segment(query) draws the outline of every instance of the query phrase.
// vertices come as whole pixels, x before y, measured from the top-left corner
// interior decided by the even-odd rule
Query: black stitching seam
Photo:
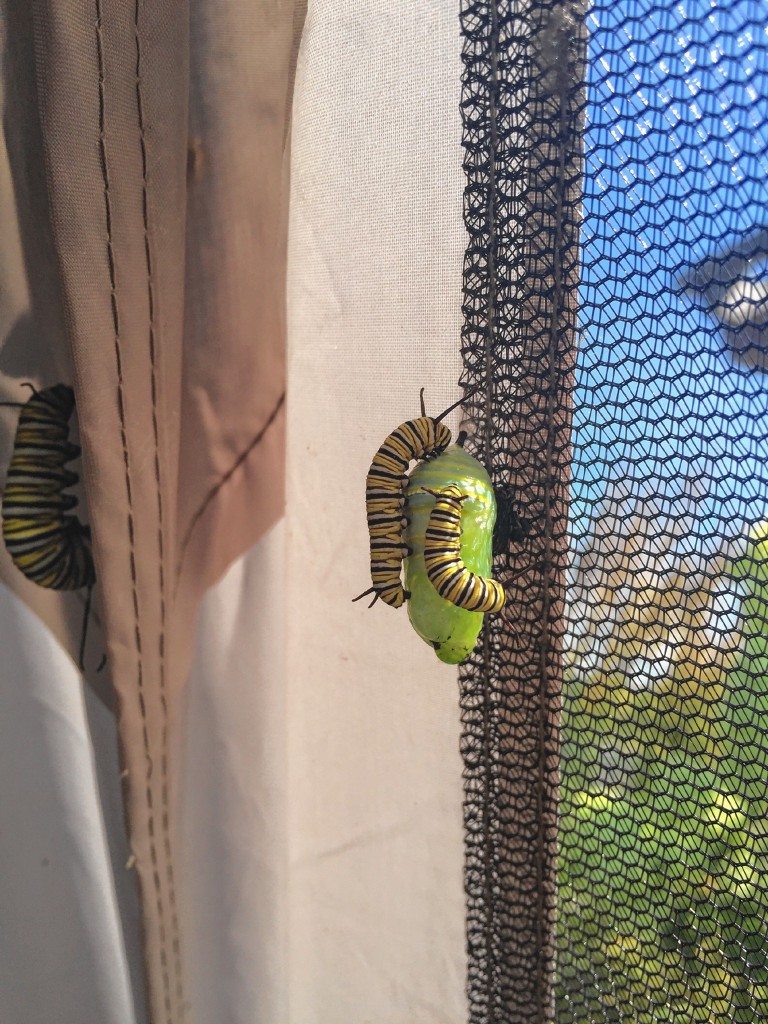
[[[99,149],[104,188],[105,215],[107,235],[107,251],[110,281],[115,357],[118,382],[118,406],[128,508],[127,519],[130,549],[129,553],[137,662],[137,687],[142,726],[142,737],[148,766],[145,794],[148,815],[147,820],[151,858],[154,866],[153,879],[157,904],[161,946],[160,953],[164,987],[164,1004],[167,1020],[171,1024],[170,988],[165,940],[165,913],[159,876],[157,870],[157,852],[152,791],[149,782],[151,767],[143,673],[142,646],[139,616],[135,551],[135,537],[130,459],[127,442],[119,315],[116,284],[116,267],[112,233],[112,212],[105,132],[105,76],[102,1],[95,0],[96,32],[99,80]]]
[[[180,1014],[184,1006],[180,948],[180,937],[170,836],[168,785],[168,713],[166,691],[165,641],[166,637],[166,591],[165,568],[164,513],[160,456],[157,402],[158,381],[153,262],[149,229],[148,194],[148,164],[141,76],[142,72],[142,54],[139,30],[139,0],[135,0],[134,26],[136,61],[136,96],[142,165],[142,206],[149,320],[149,349],[151,364],[151,387],[154,466],[157,499],[159,584],[160,594],[159,670],[159,682],[162,717],[160,766],[161,786],[161,826],[163,850],[166,861],[166,877],[170,915],[171,943],[176,981],[176,997]],[[170,996],[166,990],[166,1010]]]
[[[177,566],[176,585],[178,585],[185,553],[195,527],[203,515],[211,501],[245,461],[262,440],[273,423],[285,401],[286,395],[285,390],[280,396],[265,422],[254,437],[236,459],[231,466],[210,489],[192,519],[187,530],[181,547]]]

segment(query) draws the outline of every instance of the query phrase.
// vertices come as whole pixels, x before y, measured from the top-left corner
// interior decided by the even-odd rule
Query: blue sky
[[[730,536],[740,533],[745,523],[768,517],[768,471],[766,464],[768,425],[768,375],[736,364],[725,351],[724,338],[711,316],[681,291],[680,274],[768,224],[768,3],[751,0],[711,3],[705,0],[657,6],[645,0],[597,0],[588,16],[590,39],[581,304],[581,343],[577,376],[573,502],[573,533],[582,534],[613,476],[627,478],[632,485],[675,495],[688,489],[682,478],[695,478],[702,534]]]

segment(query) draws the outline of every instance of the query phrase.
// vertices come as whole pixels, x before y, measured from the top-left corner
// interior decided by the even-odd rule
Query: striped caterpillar
[[[422,387],[420,394],[421,416],[401,424],[389,434],[374,456],[366,480],[366,508],[370,545],[371,578],[373,586],[356,597],[354,602],[373,593],[372,605],[380,598],[385,603],[398,609],[410,595],[403,587],[401,577],[402,560],[411,552],[403,537],[403,532],[409,522],[405,514],[406,500],[405,490],[408,480],[407,472],[411,461],[429,459],[442,454],[451,442],[451,432],[441,421],[464,401],[467,394],[436,417],[426,417]]]
[[[497,581],[474,572],[465,565],[461,553],[462,521],[462,504],[469,497],[455,484],[449,484],[446,488],[439,490],[423,489],[435,498],[435,504],[430,514],[425,536],[424,559],[427,575],[439,595],[457,607],[473,612],[498,613],[505,604],[505,590]]]
[[[15,565],[26,577],[39,586],[55,590],[72,590],[87,588],[84,624],[80,648],[80,665],[82,669],[91,594],[96,578],[91,548],[90,528],[69,512],[77,506],[77,498],[65,490],[78,482],[78,475],[65,466],[80,454],[80,448],[69,441],[69,421],[75,406],[74,392],[69,386],[59,384],[39,391],[32,389],[32,396],[24,403],[0,403],[21,409],[2,499],[2,532],[7,549]]]

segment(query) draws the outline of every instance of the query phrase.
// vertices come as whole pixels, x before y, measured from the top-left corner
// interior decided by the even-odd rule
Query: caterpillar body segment
[[[24,403],[0,403],[21,408],[2,498],[2,533],[7,550],[16,567],[31,581],[42,587],[65,591],[87,589],[79,663],[82,669],[91,594],[96,578],[91,546],[91,529],[70,512],[77,507],[77,498],[66,491],[80,478],[66,465],[80,455],[80,448],[69,440],[69,422],[75,407],[74,391],[68,386],[60,384],[38,391],[33,389],[31,397]]]
[[[76,496],[64,492],[79,480],[77,474],[66,468],[66,464],[79,455],[79,447],[69,442],[69,420],[74,409],[74,394],[71,388],[60,384],[35,393],[22,405],[2,499],[2,524],[4,541],[13,561],[26,577],[41,586],[58,590],[71,590],[92,586],[96,580],[91,548],[90,531],[75,515],[66,514],[77,505]]]
[[[498,613],[505,603],[505,591],[497,581],[474,572],[465,565],[461,555],[462,517],[462,505],[468,498],[455,483],[445,488],[437,491],[427,490],[435,499],[435,504],[431,512],[425,536],[424,557],[427,576],[441,597],[460,608],[473,612]]]
[[[460,399],[437,417],[430,417],[425,414],[422,388],[421,395],[421,416],[403,423],[390,433],[375,454],[366,478],[366,513],[370,544],[370,555],[372,587],[353,600],[374,594],[371,605],[380,599],[392,607],[399,608],[409,596],[409,592],[403,587],[401,575],[403,559],[409,554],[409,545],[403,541],[403,534],[408,522],[406,511],[406,491],[409,465],[414,461],[431,459],[443,453],[451,441],[451,431],[440,421],[465,399]]]

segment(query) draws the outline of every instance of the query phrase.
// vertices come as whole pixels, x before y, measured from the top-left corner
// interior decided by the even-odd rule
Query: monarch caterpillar
[[[438,659],[449,664],[458,664],[468,658],[476,644],[483,622],[483,613],[460,607],[442,598],[429,578],[425,561],[425,544],[429,521],[435,505],[427,491],[441,491],[454,483],[465,498],[462,504],[460,550],[463,565],[469,571],[484,577],[490,577],[494,525],[496,517],[496,501],[490,478],[481,463],[457,444],[450,447],[441,455],[415,468],[410,477],[406,491],[410,521],[404,533],[404,541],[412,551],[405,561],[405,585],[411,595],[408,604],[408,616],[415,631],[434,648]]]
[[[461,554],[462,520],[462,505],[468,498],[456,484],[451,484],[439,491],[426,490],[436,499],[430,515],[424,541],[424,559],[427,575],[439,595],[458,607],[471,611],[496,614],[505,604],[505,589],[493,579],[473,572],[464,564]]]
[[[372,606],[379,598],[391,607],[399,608],[410,595],[403,587],[401,577],[402,561],[409,553],[409,545],[403,541],[403,531],[409,522],[405,513],[406,499],[405,488],[408,480],[407,471],[411,461],[432,458],[442,453],[451,442],[451,432],[441,421],[465,400],[466,395],[435,418],[426,416],[423,387],[420,393],[421,416],[401,424],[389,434],[374,456],[366,480],[366,508],[370,545],[371,577],[373,586],[356,597],[354,602],[373,592]]]
[[[40,586],[56,590],[74,590],[87,587],[86,606],[79,661],[82,668],[91,593],[96,579],[91,547],[90,529],[68,512],[77,506],[77,497],[64,492],[80,478],[65,466],[80,454],[80,448],[69,441],[69,421],[75,405],[74,392],[69,386],[60,384],[38,391],[34,389],[26,403],[0,403],[21,408],[2,500],[2,528],[4,541],[14,563],[27,578]]]

